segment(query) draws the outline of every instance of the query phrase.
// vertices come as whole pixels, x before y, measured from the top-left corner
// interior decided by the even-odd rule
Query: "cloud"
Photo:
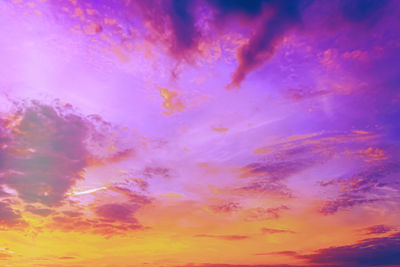
[[[78,180],[82,179],[88,153],[84,143],[88,132],[88,122],[83,118],[64,110],[60,106],[56,108],[33,101],[32,104],[17,111],[13,120],[9,120],[6,128],[3,127],[2,132],[7,134],[6,148],[0,152],[4,158],[0,166],[0,170],[4,175],[0,182],[17,191],[19,197],[26,202],[36,202],[51,206],[60,203],[71,186]]]
[[[281,229],[265,228],[265,227],[261,229],[262,233],[273,234],[288,233],[293,234],[296,232],[289,230]]]
[[[128,187],[120,186],[121,185],[116,185],[114,186],[109,186],[108,189],[109,190],[116,192],[126,197],[129,202],[133,205],[143,206],[149,204],[154,200],[150,197],[139,193],[132,190]]]
[[[127,204],[111,203],[109,204],[104,204],[97,207],[96,206],[95,212],[96,214],[107,221],[112,222],[118,221],[136,223],[136,219],[133,216],[134,212],[140,207]]]
[[[103,157],[99,157],[98,155],[88,156],[87,161],[88,165],[93,166],[102,166],[108,164],[116,163],[132,157],[135,155],[135,150],[131,148],[127,148],[129,149],[125,149],[117,151],[116,151],[110,155],[107,155]],[[117,150],[114,145],[111,150]]]
[[[292,174],[297,172],[297,171],[301,170],[305,167],[303,162],[297,161],[299,162],[293,161],[287,161],[286,159],[282,161],[271,162],[273,161],[265,162],[258,162],[252,163],[242,168],[240,176],[242,178],[262,176],[268,178],[273,181],[283,180]]]
[[[277,141],[269,146],[260,147],[252,152],[257,155],[265,155],[261,160],[248,164],[242,168],[238,169],[240,178],[258,177],[263,179],[263,181],[269,181],[273,182],[285,180],[289,177],[314,165],[325,161],[332,155],[331,151],[333,151],[335,142],[340,138],[347,139],[347,136],[335,135],[331,136],[318,133],[314,133],[310,134],[298,135],[291,136],[285,139]]]
[[[216,235],[202,234],[198,234],[200,235],[195,235],[195,237],[206,238],[211,238],[225,240],[229,240],[233,241],[240,240],[248,239],[249,237],[250,236],[242,235]]]
[[[34,214],[44,217],[46,217],[52,213],[53,211],[53,210],[46,208],[38,208],[32,205],[26,205],[24,210]]]
[[[293,192],[284,184],[288,178],[317,164],[325,161],[331,155],[324,153],[329,150],[327,145],[307,144],[303,143],[303,140],[293,140],[281,144],[277,144],[270,147],[264,147],[262,150],[257,148],[257,154],[263,154],[268,153],[264,156],[262,161],[256,161],[236,170],[238,173],[239,178],[245,178],[250,180],[234,190],[238,192],[249,194],[267,194],[290,198],[293,196]]]
[[[377,225],[375,225],[368,227],[362,229],[361,231],[365,233],[367,235],[382,234],[390,232],[394,230],[395,228],[392,226],[385,225],[381,224]]]
[[[266,61],[272,57],[277,47],[287,32],[301,21],[301,12],[307,2],[298,0],[284,1],[275,0],[231,1],[207,1],[207,5],[200,1],[189,1],[179,0],[135,2],[133,6],[139,16],[143,18],[144,22],[150,33],[149,38],[166,46],[170,55],[177,59],[193,62],[194,57],[200,55],[199,46],[200,42],[208,42],[210,37],[205,28],[205,22],[200,19],[198,11],[207,7],[215,14],[215,19],[206,20],[207,25],[220,29],[222,20],[240,21],[243,16],[247,18],[247,27],[257,29],[248,42],[240,47],[237,56],[239,64],[232,77],[232,82],[226,88],[238,87],[248,74],[261,66]],[[261,19],[262,23],[256,23]]]
[[[246,12],[254,13],[256,8],[262,9],[264,7],[272,10],[273,15],[268,16],[264,15],[263,21],[254,34],[250,38],[248,43],[239,48],[237,55],[238,61],[238,66],[232,76],[232,81],[227,87],[227,89],[238,87],[249,73],[261,67],[265,62],[272,58],[279,44],[287,32],[301,22],[301,1],[293,0],[291,1],[256,1],[258,4],[250,4],[251,8],[242,10]],[[263,11],[259,11],[260,15]],[[234,10],[237,12],[240,10]]]
[[[383,150],[378,148],[368,147],[370,148],[368,148],[364,150],[360,150],[360,156],[361,154],[364,158],[365,156],[365,161],[369,162],[386,160],[387,158]]]
[[[62,213],[69,217],[79,217],[83,215],[83,213],[78,211],[63,211]]]
[[[6,260],[10,258],[11,257],[13,257],[9,254],[4,253],[0,253],[0,260]]]
[[[230,202],[226,203],[218,205],[211,205],[210,207],[214,212],[219,213],[229,213],[240,210],[241,208],[239,203],[235,202]]]
[[[322,205],[319,211],[325,215],[334,214],[339,210],[345,208],[350,208],[354,206],[377,202],[378,201],[392,200],[391,190],[396,193],[399,188],[396,182],[396,176],[400,170],[400,165],[396,162],[381,162],[372,166],[368,166],[355,171],[354,174],[349,177],[344,176],[321,182],[319,183],[323,187],[333,187],[338,189],[339,194],[331,199],[323,201]]]
[[[147,178],[161,177],[166,178],[171,178],[171,171],[169,168],[161,167],[156,167],[148,166],[146,167],[145,167],[142,174]]]
[[[290,256],[299,259],[305,260],[309,263],[305,266],[323,266],[330,267],[337,266],[344,267],[379,266],[395,266],[400,265],[400,233],[398,232],[386,237],[384,237],[365,239],[351,245],[331,247],[317,250],[311,254],[302,254],[295,251],[283,251],[262,253],[258,253],[255,255],[273,255],[273,254]]]
[[[281,255],[295,257],[299,255],[296,251],[278,251],[277,252],[273,252],[257,253],[253,254],[259,256],[268,255]]]
[[[1,186],[0,188],[0,198],[2,198],[10,196],[10,194],[4,191],[4,190]]]
[[[361,266],[393,266],[400,265],[400,233],[396,233],[388,237],[366,239],[352,245],[334,247],[317,250],[314,254],[299,256],[297,257],[308,260],[311,264],[324,264],[334,266],[354,267]]]
[[[132,149],[125,149],[113,151],[103,151],[112,127],[109,123],[104,122],[98,115],[83,116],[74,111],[70,105],[56,102],[52,105],[43,104],[37,101],[22,103],[16,103],[14,111],[4,114],[5,119],[0,122],[0,140],[1,144],[0,153],[0,183],[17,192],[19,198],[28,203],[39,203],[50,207],[60,205],[66,197],[68,192],[77,181],[82,180],[86,169],[93,160],[97,162],[110,163],[118,161],[132,155]]]
[[[260,180],[262,181],[253,181],[239,188],[236,188],[234,191],[239,193],[248,195],[250,194],[273,195],[281,197],[290,198],[292,197],[292,192],[287,186],[280,182],[274,182],[264,181]]]
[[[163,99],[164,97],[164,102],[162,104],[163,107],[168,110],[167,112],[163,112],[163,114],[168,115],[172,115],[176,113],[178,113],[182,111],[182,109],[187,108],[184,105],[177,92],[172,90],[169,90],[165,88],[158,87],[159,92],[160,90],[160,95]]]
[[[312,98],[316,98],[329,94],[330,92],[326,90],[313,90],[308,88],[294,89],[290,88],[292,89],[289,89],[285,90],[284,95],[287,98],[294,101],[298,101],[307,100]]]
[[[244,214],[246,222],[247,221],[262,221],[267,220],[276,219],[280,218],[282,212],[289,209],[287,206],[283,205],[273,208],[263,208],[261,207],[244,210]]]
[[[58,230],[68,232],[72,231],[77,232],[89,232],[95,234],[103,235],[107,237],[111,237],[117,235],[124,235],[128,234],[132,231],[149,229],[141,224],[135,217],[135,213],[144,206],[152,203],[153,199],[145,195],[141,194],[121,185],[109,185],[106,190],[98,191],[98,201],[94,203],[90,204],[90,212],[85,212],[78,210],[64,210],[51,217],[52,221],[46,226],[52,230]],[[104,197],[108,201],[101,201]]]
[[[82,213],[74,211],[64,211],[60,214],[52,217],[52,221],[46,225],[47,229],[52,230],[56,230],[66,232],[78,232],[102,235],[108,238],[118,235],[125,235],[132,231],[143,230],[148,228],[143,226],[134,218],[134,212],[139,208],[129,203],[111,203],[107,204],[103,204],[93,208],[95,217]]]
[[[150,27],[149,27],[152,34],[152,38],[165,44],[168,48],[169,53],[178,60],[185,60],[191,62],[192,54],[197,52],[199,42],[201,35],[200,30],[195,26],[194,1],[176,0],[159,1],[154,0],[152,1],[140,1],[135,3],[139,14]]]
[[[228,128],[218,127],[211,126],[211,128],[212,130],[217,132],[224,133],[228,131]]]
[[[71,260],[76,258],[77,257],[69,256],[60,256],[62,257],[58,257],[58,259],[65,260]]]
[[[275,265],[265,264],[216,264],[210,263],[196,264],[192,264],[191,262],[191,264],[175,266],[173,267],[307,267],[304,265],[297,265],[279,264]],[[321,265],[313,265],[313,267],[321,267]]]
[[[343,194],[337,199],[323,202],[323,204],[319,211],[323,214],[326,215],[330,215],[334,214],[340,209],[346,208],[350,208],[354,206],[359,205],[376,202],[377,201],[382,200],[380,199],[367,199],[363,197],[354,196],[346,194]]]
[[[384,14],[382,9],[390,2],[387,0],[366,0],[368,1],[358,0],[349,1],[342,0],[340,3],[340,7],[344,18],[351,22],[358,23],[363,23],[369,26],[373,26]]]
[[[12,227],[26,226],[27,224],[23,219],[19,211],[13,210],[11,206],[8,202],[4,200],[0,202],[0,228],[7,227],[5,228]]]

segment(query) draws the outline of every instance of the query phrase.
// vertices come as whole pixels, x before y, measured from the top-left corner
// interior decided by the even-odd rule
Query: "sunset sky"
[[[0,0],[0,266],[220,267],[371,266],[400,266],[400,1],[393,0],[37,0]]]

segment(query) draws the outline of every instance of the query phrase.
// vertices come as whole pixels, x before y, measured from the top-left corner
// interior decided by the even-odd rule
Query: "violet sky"
[[[23,0],[1,0],[0,8],[0,266],[162,266],[167,267],[400,266],[400,2],[394,0]]]

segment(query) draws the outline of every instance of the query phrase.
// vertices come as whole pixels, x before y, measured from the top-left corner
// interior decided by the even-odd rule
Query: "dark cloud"
[[[0,229],[4,227],[8,228],[9,227],[13,227],[24,226],[27,224],[23,219],[19,211],[13,210],[13,209],[10,204],[6,201],[1,201],[0,204]]]
[[[338,198],[334,200],[325,201],[319,211],[323,214],[325,215],[329,215],[334,214],[340,209],[346,208],[350,208],[357,205],[361,205],[369,203],[373,203],[378,201],[382,199],[369,199],[362,197],[345,194],[343,194]]]
[[[309,138],[305,137],[291,140],[284,140],[277,144],[265,148],[270,151],[270,152],[262,156],[262,160],[248,164],[240,169],[239,177],[244,178],[248,178],[255,177],[262,178],[260,181],[276,182],[283,181],[293,175],[317,164],[325,162],[330,157],[333,144],[331,144],[327,137],[321,137],[317,132]]]
[[[111,237],[115,235],[125,235],[130,232],[133,231],[144,230],[149,229],[149,227],[145,227],[139,224],[135,223],[120,224],[100,223],[95,223],[91,225],[90,230],[95,234],[99,234],[107,237]]]
[[[233,74],[231,82],[227,87],[227,89],[239,87],[247,75],[263,66],[267,62],[272,59],[282,40],[292,30],[296,28],[303,23],[302,18],[307,8],[312,5],[314,1],[301,0],[264,0],[258,1],[210,1],[217,10],[217,13],[225,16],[233,14],[243,14],[249,17],[253,18],[254,23],[249,23],[248,27],[253,29],[253,33],[250,37],[248,43],[241,46],[237,52],[238,65]],[[324,7],[314,13],[313,16],[318,18],[319,23],[318,34],[327,30],[326,28],[327,17],[333,16],[332,23],[339,29],[348,24],[348,22],[358,30],[360,25],[369,28],[376,24],[385,14],[384,9],[390,1],[384,0],[356,0],[352,1],[340,0],[327,3],[315,1],[319,5],[330,6],[330,16],[319,11],[326,9]],[[273,15],[266,16],[263,11],[264,9],[273,10]],[[320,91],[310,94],[316,96],[327,93]],[[230,16],[231,21],[239,18],[236,16]],[[256,18],[263,21],[259,27]]]
[[[92,207],[93,215],[95,216],[88,216],[81,212],[73,210],[69,211],[62,211],[62,213],[52,217],[54,223],[50,224],[48,228],[57,229],[64,231],[71,231],[82,232],[89,231],[95,234],[100,234],[111,238],[114,235],[124,235],[131,231],[147,229],[147,228],[139,223],[135,217],[135,213],[142,207],[151,203],[153,198],[138,193],[126,187],[118,186],[110,186],[107,190],[102,192],[103,194],[116,193],[120,194],[119,202],[106,203],[98,204]]]
[[[166,178],[170,178],[171,176],[171,171],[169,168],[161,167],[156,167],[148,166],[143,170],[143,174],[146,178],[161,177]]]
[[[292,193],[290,189],[285,185],[284,184],[279,182],[274,182],[264,181],[260,180],[262,181],[253,181],[246,185],[242,187],[236,189],[235,191],[242,193],[249,194],[249,193],[253,194],[270,195],[276,195],[281,197],[290,198],[292,197]]]
[[[305,266],[355,267],[368,266],[396,266],[400,265],[400,233],[398,232],[387,237],[374,238],[362,240],[352,245],[332,247],[318,250],[311,254],[304,255],[294,251],[282,251],[274,252],[258,253],[255,255],[281,255],[290,256],[297,259],[305,260],[309,263]]]
[[[313,1],[295,0],[258,0],[246,1],[242,0],[222,1],[197,1],[171,0],[163,1],[154,0],[150,1],[139,1],[134,3],[133,8],[149,26],[149,37],[165,45],[172,56],[177,59],[192,62],[195,55],[200,55],[198,47],[201,40],[207,40],[208,36],[199,26],[198,11],[208,6],[215,14],[216,18],[212,20],[208,20],[207,23],[217,29],[221,27],[221,18],[225,20],[238,20],[244,16],[251,22],[246,26],[250,29],[256,29],[255,33],[251,36],[249,42],[240,48],[237,55],[239,64],[232,77],[232,81],[228,88],[238,87],[248,74],[260,67],[273,56],[278,45],[286,33],[301,21],[301,11]],[[266,9],[273,11],[265,14]],[[261,26],[256,22],[261,19]]]
[[[245,214],[246,214],[245,220],[250,221],[262,221],[267,220],[276,219],[280,218],[282,212],[289,209],[287,206],[283,205],[273,208],[264,208],[260,207],[247,210]]]
[[[133,207],[126,203],[119,203],[117,204],[105,204],[94,208],[95,217],[88,218],[82,213],[71,211],[64,211],[62,215],[57,215],[52,217],[52,222],[47,225],[48,230],[58,230],[66,232],[75,232],[90,233],[102,235],[108,238],[117,235],[125,235],[132,231],[148,229],[147,228],[138,223],[136,219],[133,217],[134,213],[137,209],[137,207]]]
[[[136,176],[142,176],[144,172],[138,172],[131,170],[133,171],[123,172],[120,175],[121,181],[123,178],[123,181],[114,184],[115,189],[120,188],[137,188],[141,190],[142,191],[147,191],[149,187],[149,183],[145,180],[151,177],[140,178]]]
[[[242,0],[233,0],[229,1],[219,0],[209,0],[208,2],[215,8],[218,16],[226,16],[232,14],[238,13],[242,13],[249,16],[255,16],[260,14],[262,10],[263,4],[269,1],[259,0],[250,1]]]
[[[245,171],[242,173],[241,177],[247,177],[252,175],[254,176],[258,176],[262,175],[272,181],[276,181],[283,180],[293,174],[305,168],[306,168],[307,163],[303,161],[289,161],[288,162],[286,158],[281,161],[281,160],[274,161],[260,162],[250,164],[244,167]]]
[[[116,203],[114,204],[105,204],[98,207],[95,209],[96,214],[107,221],[113,222],[118,221],[128,222],[132,222],[136,223],[136,219],[132,217],[134,213],[139,207],[138,206],[134,206],[127,204],[120,204]]]
[[[253,254],[259,256],[268,255],[281,255],[295,257],[299,255],[296,251],[278,251],[276,252],[271,252],[257,253]]]
[[[199,31],[194,27],[195,22],[193,14],[191,11],[191,1],[179,0],[172,0],[169,8],[172,27],[174,33],[175,39],[171,47],[172,52],[175,54],[181,53],[182,50],[185,51],[189,49],[193,49],[197,44],[199,36]]]
[[[86,168],[97,158],[96,162],[104,160],[108,162],[114,162],[132,155],[132,149],[120,150],[105,153],[100,148],[104,149],[108,135],[112,127],[98,116],[94,115],[85,117],[74,111],[70,105],[66,105],[56,102],[50,106],[36,101],[31,102],[16,104],[14,111],[3,115],[6,119],[0,120],[0,183],[16,191],[19,198],[28,203],[39,203],[50,207],[60,205],[65,198],[68,191],[77,181],[82,179]]]
[[[343,16],[349,21],[354,22],[368,22],[369,24],[373,24],[383,16],[382,9],[390,2],[387,0],[355,0],[349,1],[343,0],[339,2]]]
[[[396,266],[400,265],[400,233],[396,233],[388,237],[365,239],[353,245],[327,248],[316,251],[316,253],[308,255],[298,256],[300,258],[308,260],[311,264],[323,264],[333,266],[355,267],[362,266]]]
[[[362,170],[355,174],[355,176],[360,177],[368,181],[379,181],[385,182],[386,181],[382,178],[386,178],[389,177],[390,178],[395,175],[400,173],[400,162],[396,161],[398,162],[382,162],[382,163],[378,165],[370,166]]]
[[[148,204],[150,204],[153,200],[153,198],[147,196],[134,191],[128,187],[120,186],[111,186],[107,188],[110,190],[116,192],[127,197],[128,201],[133,205],[138,206],[142,206]]]
[[[284,95],[287,98],[295,101],[299,101],[314,98],[316,98],[329,94],[330,92],[326,90],[313,90],[308,88],[294,89],[293,88],[285,90]]]
[[[196,0],[192,1],[178,0],[150,0],[146,1],[127,1],[123,9],[118,4],[101,1],[95,5],[99,13],[118,14],[124,19],[128,18],[127,24],[135,26],[139,23],[146,26],[147,30],[143,35],[152,42],[158,43],[167,48],[169,54],[179,61],[184,60],[191,63],[200,55],[199,44],[209,45],[215,38],[219,38],[222,31],[228,32],[239,31],[234,25],[244,26],[249,36],[248,42],[242,45],[237,52],[238,65],[233,74],[231,82],[226,88],[239,87],[248,74],[260,68],[274,56],[284,38],[289,35],[290,31],[298,29],[299,34],[312,35],[304,30],[303,23],[312,23],[311,27],[316,27],[315,35],[319,36],[330,31],[326,28],[332,28],[331,23],[337,30],[347,26],[359,30],[358,25],[371,27],[384,17],[391,1],[387,0],[338,0],[325,2],[309,0],[228,0]],[[137,37],[137,33],[133,33],[128,29],[118,28],[118,34],[125,32],[121,42],[125,42],[128,38]],[[171,72],[176,77],[178,63]],[[311,13],[307,11],[310,6],[317,7]],[[310,20],[303,19],[308,16],[314,18]],[[137,21],[135,17],[140,17],[143,21]],[[82,3],[78,1],[78,5],[85,7]],[[106,25],[98,26],[100,30]],[[224,20],[228,23],[220,23]]]
[[[155,38],[166,44],[171,55],[179,60],[184,60],[191,61],[192,53],[196,53],[201,35],[199,30],[195,25],[196,22],[194,12],[194,1],[176,0],[169,0],[163,1],[153,0],[151,1],[138,1],[135,3],[138,10],[138,14],[144,18],[151,25],[151,29],[153,32],[152,38]]]
[[[276,265],[264,264],[258,264],[252,265],[246,264],[240,265],[242,264],[219,264],[206,263],[202,264],[196,264],[178,265],[173,267],[306,267],[306,265],[296,265],[280,264]],[[321,265],[313,265],[313,267],[321,267]],[[324,265],[325,267],[327,266],[325,265]]]
[[[7,137],[6,148],[1,153],[4,158],[0,167],[0,171],[4,174],[0,182],[17,191],[19,197],[27,202],[38,202],[50,206],[60,203],[68,190],[77,180],[82,179],[82,174],[86,165],[86,157],[88,153],[84,145],[88,130],[87,122],[82,117],[45,105],[34,102],[27,107],[20,109],[16,112],[14,121],[10,121],[7,130],[3,130]]]
[[[399,185],[396,175],[400,172],[400,165],[396,162],[382,162],[378,164],[372,164],[355,172],[351,175],[343,176],[333,179],[325,181],[321,181],[320,184],[323,187],[335,187],[340,193],[334,198],[323,202],[320,212],[325,215],[336,213],[339,209],[350,208],[354,206],[377,202],[377,201],[394,200],[384,188],[389,187],[399,190]]]
[[[225,240],[231,240],[233,241],[247,239],[250,237],[246,235],[216,235],[202,234],[198,234],[200,235],[195,235],[195,237],[206,238],[211,238]]]
[[[26,206],[25,207],[25,211],[27,211],[34,214],[44,217],[46,217],[52,213],[53,211],[51,209],[45,208],[38,208],[32,205],[28,205]]]
[[[218,213],[229,213],[240,210],[241,208],[239,203],[235,202],[230,202],[226,203],[218,205],[211,205],[210,208],[214,211]]]
[[[236,189],[239,192],[243,192],[261,194],[267,194],[276,195],[288,198],[292,197],[293,193],[284,183],[289,177],[310,167],[320,162],[323,162],[327,157],[327,155],[323,155],[315,146],[304,146],[292,143],[293,147],[288,149],[282,148],[274,148],[276,152],[264,157],[263,161],[251,163],[239,169],[239,178],[250,178],[248,183]]]
[[[273,57],[274,53],[285,34],[296,25],[300,23],[300,18],[299,1],[293,0],[287,1],[268,1],[269,8],[275,9],[272,17],[270,16],[266,17],[262,25],[250,38],[249,42],[240,48],[237,55],[238,59],[238,66],[232,76],[232,81],[226,88],[232,88],[239,87],[241,83],[249,73],[261,67],[264,63],[266,61]]]
[[[138,178],[133,178],[129,180],[132,181],[140,190],[145,191],[148,189],[149,185],[150,184],[146,181],[142,179]]]
[[[62,213],[69,217],[79,217],[83,215],[83,213],[78,211],[63,211]]]
[[[67,256],[62,256],[60,257],[57,258],[63,260],[69,260],[74,259],[77,257]]]
[[[361,230],[363,233],[368,235],[381,234],[387,233],[393,231],[395,228],[392,226],[390,226],[381,224],[379,225],[375,225],[368,227],[365,228]]]

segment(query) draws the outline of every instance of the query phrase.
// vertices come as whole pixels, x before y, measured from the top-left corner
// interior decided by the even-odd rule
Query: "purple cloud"
[[[13,209],[10,204],[10,203],[4,200],[0,202],[0,228],[7,227],[5,228],[12,227],[26,226],[27,224],[23,219],[19,211]]]
[[[328,266],[342,266],[346,267],[369,266],[395,266],[400,265],[400,233],[396,233],[388,237],[365,239],[353,245],[333,247],[319,250],[316,253],[308,255],[298,256],[300,258],[308,260],[311,264],[322,264]]]
[[[362,229],[362,233],[363,231],[366,235],[383,234],[393,231],[395,228],[396,227],[381,224],[377,225],[375,225]]]
[[[38,208],[32,205],[26,205],[25,208],[25,210],[29,212],[43,217],[47,217],[49,215],[53,212],[53,210],[46,208]]]

